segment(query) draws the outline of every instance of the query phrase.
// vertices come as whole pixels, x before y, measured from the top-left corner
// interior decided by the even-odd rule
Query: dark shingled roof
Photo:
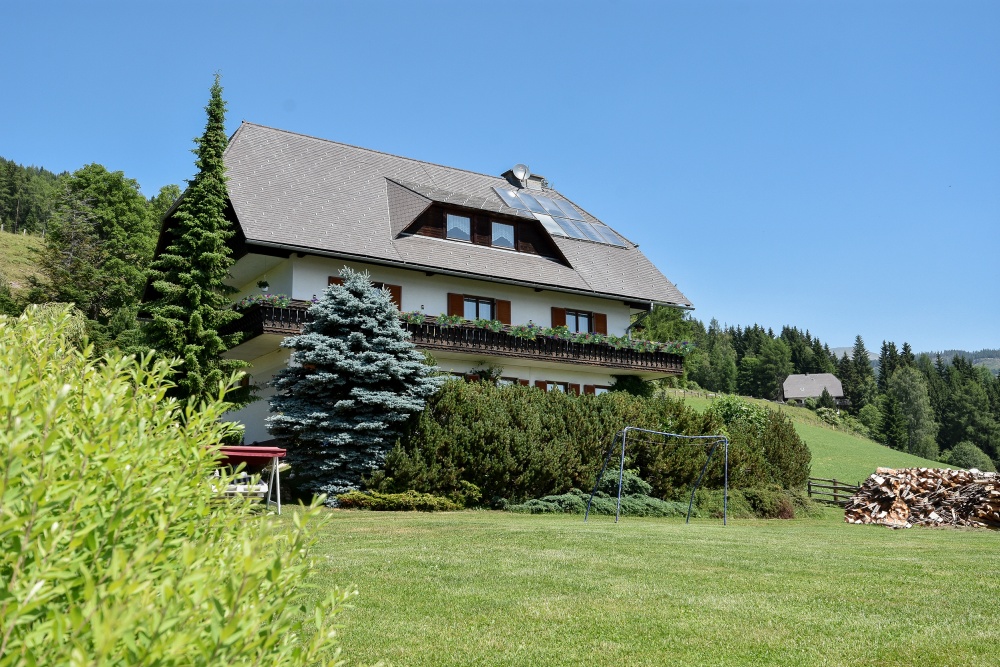
[[[783,384],[783,392],[785,399],[793,399],[816,398],[820,397],[825,387],[833,398],[844,398],[844,393],[841,381],[835,375],[828,373],[819,373],[817,374],[794,374],[787,377]]]
[[[474,277],[634,301],[691,306],[686,297],[630,242],[625,248],[554,236],[555,244],[570,263],[570,267],[539,256],[420,236],[398,236],[401,231],[432,203],[439,202],[522,217],[531,215],[506,206],[492,187],[511,187],[504,178],[447,167],[244,122],[234,135],[225,153],[230,198],[247,243],[289,248]],[[571,200],[589,222],[600,222]],[[541,192],[561,199],[569,199],[552,189]]]

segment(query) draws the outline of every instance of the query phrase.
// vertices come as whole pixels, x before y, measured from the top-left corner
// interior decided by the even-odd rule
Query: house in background
[[[682,357],[660,351],[646,352],[550,339],[530,340],[471,326],[438,327],[433,320],[438,314],[495,320],[507,325],[567,326],[571,331],[626,336],[635,315],[650,311],[656,305],[691,308],[690,302],[623,234],[599,220],[520,165],[499,176],[479,174],[243,122],[224,153],[228,174],[229,204],[227,214],[236,229],[230,284],[239,290],[236,299],[259,293],[265,284],[269,293],[289,296],[289,307],[254,306],[227,330],[244,332],[243,340],[226,355],[252,362],[252,380],[261,387],[290,360],[290,351],[278,347],[283,338],[300,332],[311,300],[320,295],[344,267],[367,272],[374,284],[387,288],[401,311],[427,313],[426,324],[406,324],[417,347],[431,352],[445,371],[465,375],[487,365],[502,367],[502,380],[552,390],[597,394],[613,385],[613,375],[634,375],[648,380],[682,373]],[[246,443],[269,439],[264,426],[271,389],[265,388],[256,402],[229,416],[246,425]]]
[[[839,406],[845,405],[845,401],[842,383],[835,375],[828,373],[821,373],[817,374],[804,374],[788,375],[783,384],[783,394],[785,402],[803,404],[808,398],[819,399],[824,389],[832,396]]]

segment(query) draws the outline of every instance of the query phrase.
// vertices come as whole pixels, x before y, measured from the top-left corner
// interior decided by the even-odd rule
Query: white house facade
[[[691,308],[691,304],[627,238],[520,166],[500,176],[478,174],[244,122],[231,139],[225,155],[230,205],[227,214],[236,228],[230,284],[238,290],[237,299],[262,293],[288,296],[288,306],[255,305],[228,329],[243,332],[243,341],[226,354],[252,363],[251,380],[263,388],[258,401],[230,416],[246,425],[246,443],[271,439],[263,424],[268,413],[269,379],[289,362],[290,352],[278,346],[283,338],[302,331],[312,299],[318,298],[344,267],[367,272],[373,283],[389,290],[402,313],[424,313],[427,323],[406,323],[416,345],[432,354],[444,371],[467,376],[487,366],[501,369],[502,381],[578,393],[597,393],[613,385],[615,375],[634,375],[649,379],[682,373],[682,357],[662,350],[636,350],[601,342],[601,336],[628,336],[633,318],[657,305]],[[510,326],[530,324],[598,335],[596,343],[514,336]],[[504,327],[497,331],[453,323],[458,319],[498,320]],[[434,323],[437,315],[453,316],[449,327]]]

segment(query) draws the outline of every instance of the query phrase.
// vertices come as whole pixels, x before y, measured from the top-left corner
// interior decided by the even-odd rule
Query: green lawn
[[[0,279],[10,284],[13,291],[25,290],[28,286],[28,278],[33,275],[38,275],[38,256],[44,245],[44,241],[40,237],[2,232],[0,236]]]
[[[999,534],[987,531],[916,529],[901,531],[843,524],[840,512],[831,509],[823,519],[784,521],[700,521],[687,525],[677,520],[625,518],[618,524],[603,516],[584,524],[580,517],[478,512],[434,514],[333,511],[318,541],[322,567],[312,582],[320,588],[354,583],[361,590],[355,608],[345,615],[341,641],[353,664],[384,660],[394,665],[802,665],[995,665],[1000,639]]]

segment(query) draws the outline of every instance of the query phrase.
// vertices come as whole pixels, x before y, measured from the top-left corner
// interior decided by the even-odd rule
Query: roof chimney
[[[529,174],[527,178],[526,188],[534,190],[542,190],[543,187],[547,185],[546,179],[542,176],[538,174]]]

